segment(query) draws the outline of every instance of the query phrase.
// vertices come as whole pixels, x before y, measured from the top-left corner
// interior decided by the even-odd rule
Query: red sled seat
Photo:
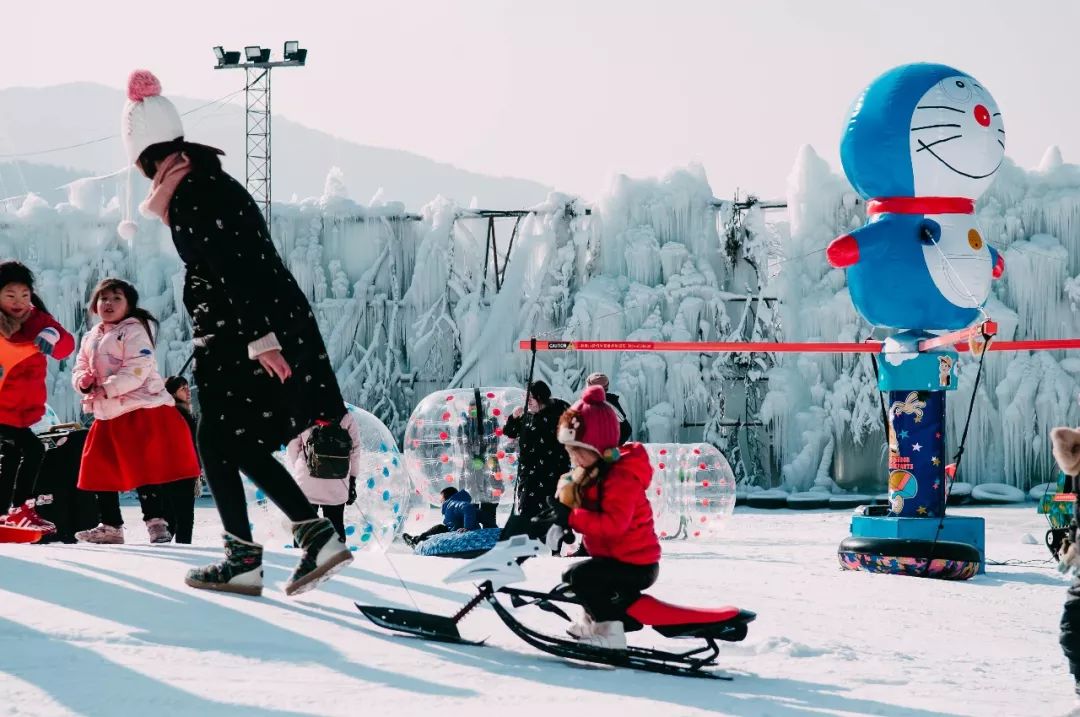
[[[667,637],[709,637],[738,642],[744,638],[747,632],[747,623],[755,619],[755,613],[730,606],[711,609],[704,609],[685,607],[664,602],[648,595],[643,595],[627,609],[627,615],[638,622],[652,627],[658,632]]]

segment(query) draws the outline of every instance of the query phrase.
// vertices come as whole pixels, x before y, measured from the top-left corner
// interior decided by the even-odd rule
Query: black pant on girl
[[[138,491],[144,522],[159,517],[167,522],[176,542],[182,544],[191,544],[194,518],[194,491],[197,478],[189,478],[158,485],[139,488]]]
[[[640,596],[642,591],[656,582],[660,564],[635,565],[608,558],[591,558],[575,564],[563,574],[562,579],[571,587],[573,592],[582,602],[586,610],[596,622],[621,620],[628,629],[640,629],[641,625],[626,616],[625,611]]]
[[[44,455],[45,449],[40,440],[31,429],[4,425],[0,425],[0,439],[3,443],[0,453],[0,512],[6,513],[10,505],[20,506],[34,496],[34,488]]]

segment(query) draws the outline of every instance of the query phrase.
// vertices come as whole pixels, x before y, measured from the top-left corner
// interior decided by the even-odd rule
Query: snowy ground
[[[487,647],[441,645],[385,633],[364,620],[352,603],[390,604],[449,614],[470,595],[467,586],[440,583],[456,561],[391,554],[413,597],[406,595],[385,555],[365,555],[322,589],[290,600],[279,589],[295,559],[284,550],[267,555],[268,590],[261,600],[199,592],[182,585],[183,570],[218,556],[213,510],[200,507],[195,546],[149,546],[135,508],[124,508],[129,527],[126,547],[0,545],[0,715],[412,715],[505,714],[658,716],[693,715],[1053,715],[1068,711],[1071,685],[1056,639],[1065,582],[1047,561],[1045,547],[1020,542],[1025,532],[1041,538],[1046,522],[1029,506],[955,511],[987,517],[990,560],[1028,561],[961,584],[839,571],[835,547],[848,531],[845,512],[737,512],[723,546],[668,545],[656,596],[690,604],[734,603],[759,613],[746,642],[725,647],[722,660],[736,680],[726,683],[577,666],[540,653],[513,638],[487,607],[476,611],[462,624],[465,635],[490,640]],[[553,584],[566,560],[544,559],[527,563],[532,585]],[[558,620],[542,614],[531,623],[558,629]]]

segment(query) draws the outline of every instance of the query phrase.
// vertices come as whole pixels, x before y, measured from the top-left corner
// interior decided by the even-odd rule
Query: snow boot
[[[145,521],[150,541],[153,544],[159,544],[168,543],[173,539],[167,523],[163,518],[154,518],[149,520]]]
[[[627,645],[623,623],[618,620],[594,623],[593,634],[579,638],[579,642],[582,644],[614,650],[626,650]]]
[[[56,525],[40,517],[36,510],[36,503],[35,499],[29,499],[24,504],[12,507],[5,516],[0,516],[0,524],[6,526],[40,531],[43,536],[57,533]]]
[[[416,536],[411,535],[403,532],[402,537],[403,542],[409,547],[414,548],[419,542]]]
[[[185,578],[186,585],[196,588],[256,596],[261,595],[263,583],[263,572],[262,563],[263,549],[261,545],[243,540],[229,533],[223,533],[225,560],[205,567],[189,570]]]
[[[293,534],[296,542],[303,551],[300,562],[285,586],[285,593],[291,596],[309,591],[345,567],[354,558],[346,545],[339,541],[332,523],[327,518],[317,518],[293,524]]]
[[[98,544],[124,544],[125,541],[122,527],[115,527],[103,524],[100,524],[94,528],[77,532],[73,535],[77,541]]]

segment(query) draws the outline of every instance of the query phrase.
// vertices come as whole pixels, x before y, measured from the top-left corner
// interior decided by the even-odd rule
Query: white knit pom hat
[[[161,95],[161,85],[158,79],[148,70],[135,70],[129,77],[127,89],[128,100],[123,109],[121,120],[121,134],[130,163],[134,164],[145,149],[154,144],[173,141],[183,136],[184,132],[180,115],[171,101]]]

